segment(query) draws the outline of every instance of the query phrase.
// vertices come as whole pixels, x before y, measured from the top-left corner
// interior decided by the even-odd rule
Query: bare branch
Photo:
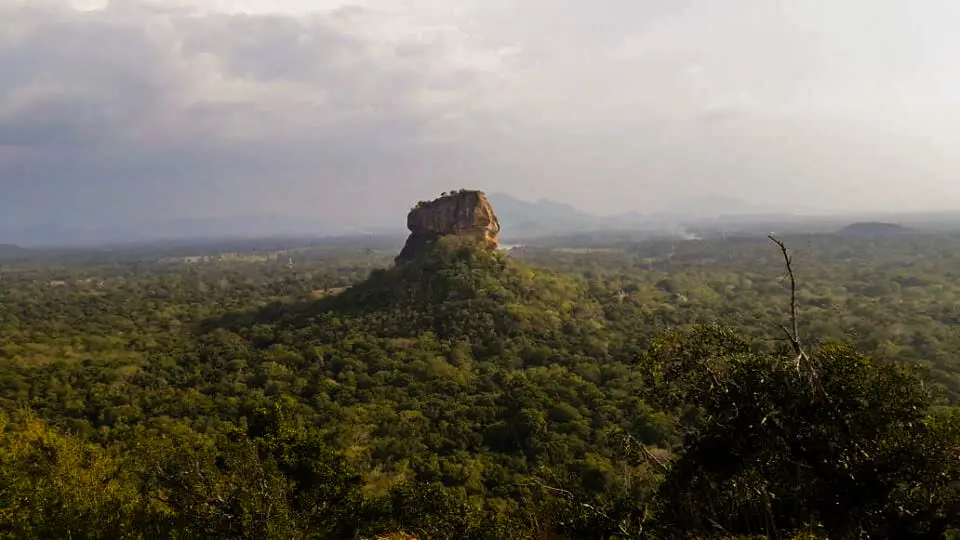
[[[514,485],[526,487],[532,486],[536,486],[555,493],[559,493],[570,500],[576,500],[577,498],[575,494],[568,490],[547,485],[536,479],[532,479],[530,482],[516,483]]]
[[[801,362],[809,359],[802,346],[799,335],[798,325],[796,292],[797,288],[795,276],[792,264],[792,258],[784,242],[772,235],[767,236],[780,250],[783,257],[790,284],[790,328],[780,324],[780,327],[786,335],[797,355],[796,361],[798,370]]]
[[[614,519],[597,507],[588,503],[582,501],[572,492],[565,489],[550,486],[543,483],[536,479],[532,479],[531,481],[523,483],[517,483],[513,485],[527,487],[532,486],[536,486],[542,489],[562,495],[569,501],[589,510],[593,512],[597,515],[610,522],[615,523],[622,534],[627,537],[631,536],[630,531],[625,526],[623,522]]]
[[[631,442],[639,447],[644,457],[652,462],[664,473],[670,473],[670,467],[649,450],[649,449],[645,444],[638,440],[632,435],[628,433],[625,433],[628,442]]]

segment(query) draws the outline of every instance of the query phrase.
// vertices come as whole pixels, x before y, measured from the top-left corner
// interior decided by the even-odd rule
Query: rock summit
[[[421,201],[411,210],[407,217],[407,224],[410,234],[401,252],[397,258],[397,262],[414,259],[430,243],[444,236],[455,236],[475,239],[481,244],[493,250],[498,246],[498,235],[500,231],[500,224],[489,201],[483,192],[474,190],[460,190],[442,194],[439,198],[429,201]]]

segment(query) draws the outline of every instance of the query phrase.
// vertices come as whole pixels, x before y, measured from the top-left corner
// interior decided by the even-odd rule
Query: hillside
[[[533,202],[521,200],[503,193],[490,194],[490,200],[496,209],[507,238],[518,239],[568,233],[585,229],[603,228],[604,218],[587,213],[568,205],[544,199]]]
[[[959,520],[960,418],[914,374],[889,362],[872,360],[848,347],[803,340],[801,352],[761,336],[783,319],[779,252],[750,239],[712,244],[656,245],[646,253],[556,254],[555,267],[580,259],[580,272],[564,274],[513,259],[497,248],[498,219],[480,192],[464,192],[416,206],[408,216],[410,251],[366,276],[369,252],[343,253],[310,265],[218,261],[145,271],[141,263],[122,271],[111,261],[96,282],[89,266],[59,276],[55,287],[32,267],[0,284],[0,356],[0,529],[18,538],[365,538],[405,530],[420,538],[582,538],[791,537],[805,532],[818,538],[940,536]],[[864,261],[889,252],[849,241],[829,248]],[[865,315],[903,304],[835,297]],[[750,321],[762,339],[749,339],[750,332],[701,323]],[[836,327],[822,308],[818,327]],[[904,333],[914,321],[899,316]]]
[[[880,237],[910,234],[912,230],[899,224],[882,222],[859,222],[844,226],[837,234],[844,236],[871,237]]]
[[[313,301],[279,304],[207,323],[201,354],[213,363],[225,343],[249,343],[252,355],[286,358],[280,365],[297,367],[292,374],[316,382],[296,391],[307,421],[322,427],[335,445],[354,448],[351,452],[376,457],[378,483],[388,486],[411,474],[421,480],[440,480],[475,496],[506,503],[531,489],[517,486],[543,466],[574,483],[583,475],[594,477],[599,486],[621,483],[611,469],[615,455],[612,448],[596,454],[589,468],[571,467],[569,450],[583,456],[615,428],[634,433],[648,433],[647,443],[671,447],[670,428],[632,397],[630,387],[639,383],[639,373],[611,360],[611,337],[601,304],[587,292],[585,283],[526,266],[472,238],[448,236],[429,246],[415,259],[372,273],[369,278],[335,295]],[[339,405],[311,402],[308,397],[335,388]],[[569,448],[558,456],[550,448]],[[408,420],[397,426],[397,413]]]
[[[0,244],[0,259],[7,259],[23,257],[30,253],[30,250],[17,245],[9,244]]]
[[[252,313],[232,315],[228,319],[211,321],[207,328],[227,327],[250,339],[266,325],[283,337],[283,345],[305,346],[336,341],[345,329],[371,343],[385,347],[384,354],[393,355],[416,348],[422,338],[429,347],[463,345],[469,354],[482,360],[519,366],[536,361],[538,347],[549,347],[582,354],[588,346],[592,354],[604,353],[604,315],[599,303],[588,295],[584,283],[516,263],[503,252],[484,249],[471,239],[448,237],[433,245],[413,261],[373,272],[368,279],[334,295],[315,301],[296,304],[275,304]],[[277,343],[272,340],[264,340],[261,332],[256,344],[268,348]]]

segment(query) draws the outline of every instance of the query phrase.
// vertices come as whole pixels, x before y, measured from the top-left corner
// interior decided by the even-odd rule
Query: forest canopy
[[[644,243],[602,250],[525,247],[508,254],[445,238],[412,263],[391,267],[392,251],[344,246],[196,256],[149,255],[128,261],[86,259],[68,264],[10,263],[0,284],[0,536],[15,538],[364,538],[403,533],[419,538],[675,538],[704,537],[943,538],[960,519],[960,417],[954,405],[959,392],[957,263],[960,235],[866,238],[820,235],[786,238],[799,286],[796,297],[803,361],[780,327],[791,329],[789,285],[778,248],[763,238]]]

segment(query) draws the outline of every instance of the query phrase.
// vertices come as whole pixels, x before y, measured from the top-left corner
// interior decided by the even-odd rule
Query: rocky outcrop
[[[428,202],[422,201],[408,213],[407,224],[410,234],[403,249],[397,258],[397,262],[414,259],[430,243],[443,236],[456,236],[474,238],[480,243],[492,249],[498,247],[498,237],[500,226],[492,207],[484,193],[480,191],[460,190]]]

